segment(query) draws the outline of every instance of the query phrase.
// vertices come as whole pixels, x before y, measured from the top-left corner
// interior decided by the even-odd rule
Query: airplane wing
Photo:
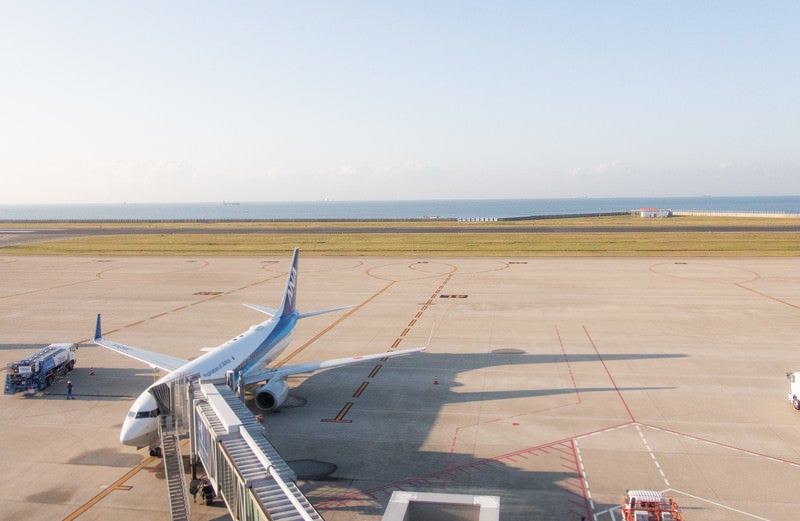
[[[107,340],[102,338],[100,313],[97,317],[96,329],[93,341],[96,344],[134,359],[156,368],[171,372],[188,363],[188,361],[165,354],[153,352]]]
[[[421,347],[412,349],[359,356],[336,359],[321,362],[317,362],[251,371],[242,376],[245,385],[262,381],[276,379],[283,379],[292,375],[311,372],[322,369],[327,369],[360,363],[372,360],[397,357],[424,351],[428,347]]]

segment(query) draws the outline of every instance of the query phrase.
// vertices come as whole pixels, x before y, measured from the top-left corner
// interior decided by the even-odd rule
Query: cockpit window
[[[132,411],[128,416],[132,416],[136,419],[147,418],[153,418],[159,416],[159,411],[160,410],[156,409],[151,411],[139,411],[134,414]]]

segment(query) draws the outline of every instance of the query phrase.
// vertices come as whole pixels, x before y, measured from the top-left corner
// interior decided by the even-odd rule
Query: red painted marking
[[[586,327],[583,325],[583,329],[590,343],[595,351],[605,370],[622,403],[624,406],[631,420],[635,422],[636,421],[634,416],[623,396],[612,376],[603,358],[593,340]]]
[[[557,446],[555,447],[551,447],[555,450],[563,453],[564,454],[571,454],[571,452],[567,450],[562,450]]]
[[[799,310],[800,310],[800,306],[797,305],[772,296],[757,290],[745,286],[739,283],[733,284],[743,289],[777,302]]]
[[[394,490],[399,490],[415,488],[414,483],[422,480],[434,489],[438,480],[442,481],[442,489],[448,480],[460,476],[468,476],[475,472],[494,468],[498,465],[503,465],[503,461],[515,457],[526,455],[536,456],[547,453],[541,449],[571,443],[570,438],[549,444],[533,447],[487,459],[479,460],[455,467],[447,468],[425,476],[416,476],[407,480],[403,480],[386,484],[370,489],[361,491],[350,496],[330,500],[314,505],[319,509],[329,510],[335,507],[352,502],[364,501],[363,496],[367,495],[371,496],[377,493],[388,495]]]
[[[640,423],[640,425],[664,432],[670,433],[676,435],[717,446],[726,448],[747,454],[753,456],[768,458],[777,461],[791,465],[796,467],[800,467],[800,462],[795,461],[749,450],[729,444],[719,442],[693,435],[644,423]]]
[[[569,375],[574,389],[578,399],[578,404],[582,403],[581,402],[581,396],[575,380],[574,374],[571,365],[567,356],[564,344],[557,325],[554,326],[557,338],[560,345],[562,351],[562,355],[567,366]]]

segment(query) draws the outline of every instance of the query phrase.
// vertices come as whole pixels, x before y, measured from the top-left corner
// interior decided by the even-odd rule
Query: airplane
[[[281,306],[277,309],[251,304],[244,305],[268,315],[269,319],[251,327],[236,337],[214,348],[205,348],[206,353],[191,361],[126,345],[105,339],[102,335],[101,314],[97,315],[94,343],[149,365],[168,372],[140,394],[131,407],[124,421],[120,435],[120,443],[139,449],[149,445],[151,457],[160,455],[158,427],[159,406],[154,393],[165,384],[184,376],[197,375],[205,379],[225,377],[229,371],[235,370],[239,376],[238,385],[248,386],[266,382],[255,390],[255,403],[258,408],[265,411],[274,410],[281,406],[288,396],[289,387],[285,379],[292,375],[360,363],[371,360],[395,357],[425,351],[425,347],[331,360],[320,362],[269,368],[268,364],[274,361],[288,346],[296,324],[299,319],[347,309],[351,306],[299,313],[296,308],[299,249],[295,247]]]

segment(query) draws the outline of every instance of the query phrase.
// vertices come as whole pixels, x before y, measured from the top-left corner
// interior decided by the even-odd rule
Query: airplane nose
[[[120,441],[122,444],[136,447],[141,447],[154,444],[158,437],[158,427],[156,418],[146,418],[138,419],[126,418],[120,433]]]
[[[132,445],[132,441],[139,436],[133,431],[137,430],[135,427],[134,422],[127,418],[126,419],[123,424],[123,426],[120,432],[120,442],[125,445]]]
[[[158,438],[157,405],[154,398],[146,391],[137,398],[124,421],[120,434],[120,442],[123,444],[138,447],[155,444]]]

